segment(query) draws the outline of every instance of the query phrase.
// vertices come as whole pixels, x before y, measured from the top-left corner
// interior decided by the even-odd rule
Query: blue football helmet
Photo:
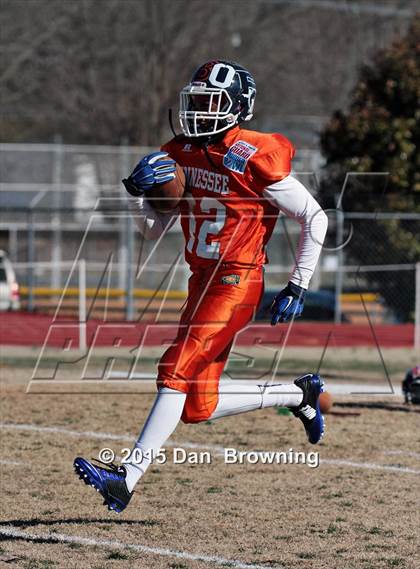
[[[252,117],[256,91],[255,81],[250,73],[238,64],[221,60],[215,60],[206,63],[197,69],[193,75],[190,83],[181,90],[180,97],[179,121],[184,134],[188,137],[209,137],[229,129],[243,121],[249,121]]]

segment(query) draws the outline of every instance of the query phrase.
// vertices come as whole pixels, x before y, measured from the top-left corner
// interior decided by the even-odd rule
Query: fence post
[[[335,313],[334,320],[335,324],[340,324],[342,319],[341,296],[343,288],[343,276],[344,254],[343,248],[344,226],[344,213],[340,208],[336,208],[336,235],[337,257],[337,268],[335,278]]]
[[[55,144],[54,151],[53,171],[52,175],[54,188],[53,191],[53,206],[54,210],[52,218],[53,237],[52,242],[51,261],[52,259],[51,284],[51,288],[60,288],[61,282],[61,265],[62,257],[61,222],[60,216],[61,200],[62,175],[63,165],[63,148],[61,136],[56,136],[54,140]]]
[[[28,215],[27,244],[27,251],[28,269],[27,273],[28,295],[28,302],[27,309],[29,312],[33,312],[34,306],[34,295],[33,291],[34,283],[34,274],[35,252],[35,233],[33,215],[33,211],[34,210],[30,209]]]
[[[9,250],[10,260],[13,262],[18,262],[18,232],[17,228],[13,227],[9,227]]]
[[[416,363],[418,363],[420,358],[420,262],[416,263],[415,276],[415,308],[414,331],[414,348],[417,360]]]
[[[134,313],[133,290],[134,285],[133,270],[134,246],[133,221],[131,216],[130,215],[126,218],[127,240],[127,261],[126,270],[127,268],[126,277],[126,319],[130,321],[134,319]]]
[[[118,287],[124,290],[128,286],[127,277],[127,271],[128,273],[127,265],[129,261],[128,242],[130,238],[128,234],[128,229],[125,216],[121,216],[119,222],[119,239],[118,262]],[[127,177],[129,173],[129,162],[128,141],[125,137],[121,142],[120,151],[120,179]]]
[[[78,271],[79,305],[79,350],[85,352],[86,352],[87,343],[86,336],[86,328],[87,324],[86,319],[86,262],[84,259],[80,259],[78,263]]]

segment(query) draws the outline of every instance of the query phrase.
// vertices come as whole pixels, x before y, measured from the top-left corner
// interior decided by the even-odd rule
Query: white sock
[[[143,460],[137,464],[134,456],[132,462],[124,464],[127,472],[126,481],[128,491],[131,492],[138,481],[143,475],[152,462],[151,459],[171,435],[178,424],[182,414],[186,398],[186,394],[166,387],[160,389],[151,410],[133,450],[140,449],[143,454]]]
[[[234,381],[226,381],[219,384],[219,398],[217,406],[210,419],[216,419],[222,417],[273,406],[292,407],[297,406],[302,402],[303,396],[302,390],[294,384],[287,384],[263,385]]]

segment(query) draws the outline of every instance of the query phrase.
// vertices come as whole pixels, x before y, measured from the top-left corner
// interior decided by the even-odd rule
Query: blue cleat
[[[128,504],[133,494],[129,492],[125,481],[126,475],[125,467],[112,464],[104,466],[96,466],[82,457],[77,457],[73,463],[76,473],[82,481],[94,488],[101,494],[104,499],[104,505],[107,505],[109,510],[119,513],[123,511]]]
[[[324,381],[316,374],[307,374],[294,381],[295,385],[302,389],[303,393],[303,399],[300,405],[297,407],[290,408],[294,415],[301,420],[305,428],[308,439],[311,444],[316,444],[320,441],[324,434],[324,418],[320,411],[319,402],[319,397],[323,390]]]

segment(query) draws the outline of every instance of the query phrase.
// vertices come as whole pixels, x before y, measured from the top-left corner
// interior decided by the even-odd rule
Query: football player
[[[404,400],[406,404],[415,403],[420,403],[420,366],[416,366],[413,368],[408,370],[402,383],[402,391],[404,396]]]
[[[267,134],[244,129],[239,126],[252,118],[256,91],[255,82],[249,71],[234,63],[219,60],[205,63],[194,74],[190,83],[181,91],[179,117],[183,133],[162,146],[161,150],[144,157],[123,184],[135,200],[136,218],[140,231],[146,239],[156,239],[172,225],[179,213],[186,244],[185,256],[192,272],[188,287],[188,298],[176,339],[160,360],[157,380],[158,394],[134,448],[142,450],[142,460],[119,466],[98,466],[78,456],[74,463],[77,474],[101,493],[108,508],[120,512],[127,506],[135,485],[145,473],[154,456],[174,431],[179,421],[194,423],[273,406],[289,407],[302,422],[310,443],[316,444],[323,436],[324,424],[318,401],[324,383],[318,375],[308,373],[287,384],[254,384],[235,381],[218,383],[236,334],[252,320],[263,294],[263,266],[266,261],[265,249],[280,211],[295,220],[302,226],[296,254],[296,263],[286,287],[277,294],[271,306],[272,325],[299,317],[302,312],[306,291],[318,260],[327,228],[327,217],[311,194],[290,172],[295,147],[281,134]],[[176,212],[159,213],[147,201],[148,192],[156,184],[167,182],[175,178],[176,162],[185,172],[188,192]]]

